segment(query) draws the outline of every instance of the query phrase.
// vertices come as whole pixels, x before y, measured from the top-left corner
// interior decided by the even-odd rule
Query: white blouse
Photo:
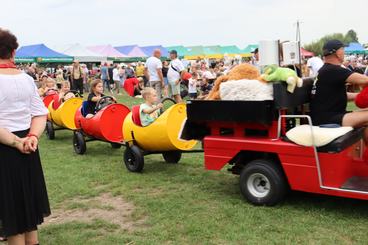
[[[12,132],[25,130],[30,128],[32,117],[37,116],[47,115],[48,111],[38,93],[33,78],[24,73],[14,75],[10,75],[0,74],[0,128],[5,128]]]

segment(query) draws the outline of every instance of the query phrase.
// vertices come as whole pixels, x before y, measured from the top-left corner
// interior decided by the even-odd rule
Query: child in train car
[[[96,106],[98,102],[101,98],[105,96],[103,93],[103,81],[99,79],[94,79],[91,84],[90,93],[87,100],[88,102],[87,109],[87,113],[86,118],[90,118],[94,116],[96,111]]]
[[[76,96],[72,93],[68,93],[70,90],[70,82],[68,81],[61,81],[61,88],[59,94],[59,103],[62,103],[71,98],[73,98]]]
[[[158,100],[157,92],[152,88],[151,87],[147,87],[142,90],[142,96],[145,101],[144,103],[140,105],[139,112],[140,110],[140,115],[141,125],[143,126],[147,126],[154,122],[158,117],[160,113],[160,110],[163,106],[163,104],[161,103],[156,104]]]
[[[46,88],[45,95],[47,95],[50,90],[54,90],[57,91],[56,83],[55,80],[49,77],[48,77],[46,81]]]

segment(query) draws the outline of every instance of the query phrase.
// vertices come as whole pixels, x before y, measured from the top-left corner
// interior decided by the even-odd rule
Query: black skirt
[[[17,149],[1,144],[0,145],[0,236],[7,237],[32,231],[37,230],[37,225],[43,223],[43,219],[50,214],[50,209],[46,187],[38,150],[30,154],[22,154]],[[14,132],[18,137],[25,137],[29,130]]]

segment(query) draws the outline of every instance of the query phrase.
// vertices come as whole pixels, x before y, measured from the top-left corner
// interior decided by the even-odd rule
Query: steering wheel
[[[161,102],[159,102],[163,104],[163,106],[160,110],[161,115],[165,110],[169,108],[173,105],[176,104],[176,101],[173,99],[169,97],[164,97],[166,98],[161,99]]]
[[[82,96],[78,91],[74,90],[71,90],[67,92],[64,94],[64,98],[67,94],[71,93],[75,95],[75,97],[82,97]]]
[[[96,107],[96,112],[102,109],[111,104],[116,103],[115,99],[111,96],[105,96],[103,97],[97,102]]]

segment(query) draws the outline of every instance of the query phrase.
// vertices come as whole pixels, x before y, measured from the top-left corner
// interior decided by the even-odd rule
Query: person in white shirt
[[[316,77],[318,74],[319,69],[324,65],[324,63],[320,57],[316,56],[311,58],[307,60],[307,66],[310,70],[310,74],[308,74],[312,77]]]
[[[113,76],[114,86],[114,90],[118,93],[116,94],[120,95],[120,78],[119,74],[120,66],[116,65],[115,64],[113,71]]]
[[[10,32],[0,28],[0,157],[0,232],[0,237],[6,237],[9,244],[38,244],[37,226],[43,223],[45,217],[50,215],[50,209],[47,192],[38,149],[38,141],[45,128],[48,111],[37,92],[33,78],[17,69],[14,63],[15,51],[18,47],[17,38]]]
[[[164,81],[162,71],[162,63],[160,59],[161,55],[161,50],[157,49],[153,51],[153,56],[147,59],[145,66],[145,75],[151,87],[155,89],[160,99],[161,97],[162,99],[162,90],[164,86]]]
[[[175,101],[178,103],[182,102],[182,99],[180,93],[180,84],[183,73],[184,74],[185,70],[184,66],[177,56],[177,51],[173,49],[170,53],[171,63],[170,61],[168,73],[167,75],[168,81],[169,94],[174,97]]]

